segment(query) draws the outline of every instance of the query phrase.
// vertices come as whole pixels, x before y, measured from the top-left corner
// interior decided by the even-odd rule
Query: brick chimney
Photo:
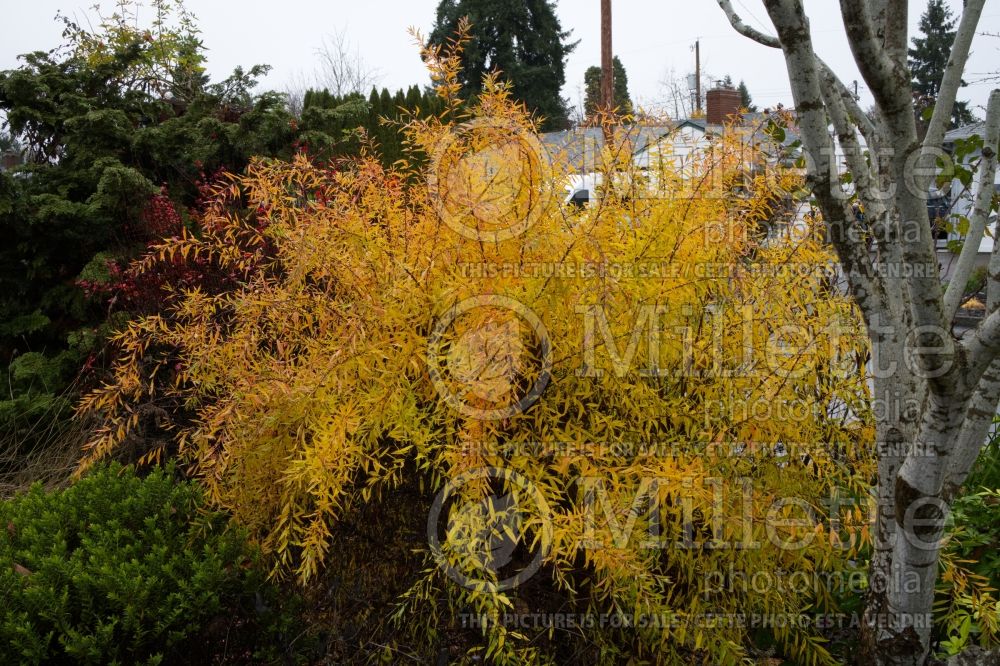
[[[22,163],[20,155],[13,153],[6,153],[4,154],[0,154],[0,171],[12,169]]]
[[[724,86],[720,84],[706,93],[707,107],[707,123],[720,125],[738,117],[741,107],[741,97],[739,91],[733,88]]]

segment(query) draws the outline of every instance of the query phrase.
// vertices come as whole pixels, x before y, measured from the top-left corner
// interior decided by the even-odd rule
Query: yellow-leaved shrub
[[[372,155],[332,166],[299,156],[290,162],[259,160],[219,190],[201,220],[202,232],[164,243],[135,270],[194,255],[241,272],[241,288],[216,295],[194,290],[174,294],[170,311],[134,322],[116,341],[122,351],[109,384],[87,397],[80,409],[104,414],[105,424],[90,441],[86,464],[113,453],[134,435],[146,405],[166,401],[189,414],[142,454],[147,462],[175,450],[215,503],[245,525],[273,559],[275,573],[312,581],[322,570],[339,523],[419,476],[428,502],[446,487],[479,510],[452,508],[444,536],[402,600],[396,620],[412,625],[465,611],[480,617],[486,657],[499,663],[552,659],[535,641],[551,629],[509,625],[503,614],[524,610],[526,584],[506,584],[490,560],[499,530],[518,551],[542,554],[530,585],[544,585],[565,601],[563,607],[538,610],[617,620],[575,629],[608,662],[627,656],[666,663],[741,663],[763,633],[799,663],[832,663],[819,628],[795,617],[837,612],[837,598],[864,546],[873,434],[867,404],[864,337],[855,311],[837,285],[830,252],[792,205],[800,185],[796,170],[776,167],[734,128],[678,165],[667,142],[656,146],[658,168],[636,169],[628,128],[609,128],[612,138],[595,156],[600,197],[581,208],[564,204],[566,179],[578,166],[572,156],[545,151],[529,118],[493,76],[473,106],[456,99],[457,53],[454,49],[424,53],[448,110],[440,117],[407,124],[411,161],[386,171]],[[474,501],[500,491],[517,499],[516,523],[500,519],[511,507]]]

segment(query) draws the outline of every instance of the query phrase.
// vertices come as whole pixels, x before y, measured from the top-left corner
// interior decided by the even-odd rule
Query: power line
[[[738,4],[746,11],[748,15],[758,23],[767,33],[771,29],[762,21],[746,6],[742,0],[737,0]]]
[[[671,46],[691,44],[691,37],[665,42],[660,42],[634,48],[615,50],[619,54],[624,54],[640,52]],[[734,39],[735,32],[729,32],[731,33],[698,36],[701,41],[718,40],[723,39],[730,41]],[[841,31],[838,27],[819,30],[812,30],[811,34],[815,35]],[[749,44],[754,44],[751,40],[745,40]]]

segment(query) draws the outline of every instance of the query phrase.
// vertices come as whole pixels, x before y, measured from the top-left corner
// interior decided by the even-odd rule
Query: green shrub
[[[115,466],[98,469],[68,489],[49,493],[37,485],[26,494],[0,505],[0,663],[158,663],[205,652],[206,628],[245,614],[255,623],[254,613],[267,605],[261,599],[273,599],[253,551],[239,532],[229,529],[223,516],[203,510],[201,493],[193,483],[174,481],[172,470],[157,470],[140,479],[131,468]]]

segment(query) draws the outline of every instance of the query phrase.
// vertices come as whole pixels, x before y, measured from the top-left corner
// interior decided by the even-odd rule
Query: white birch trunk
[[[729,0],[717,0],[736,31],[784,53],[808,160],[808,181],[820,207],[852,293],[867,323],[875,369],[873,400],[877,401],[878,501],[864,644],[866,659],[878,664],[923,665],[930,655],[931,613],[945,519],[951,502],[980,452],[1000,396],[1000,241],[990,261],[987,319],[963,340],[954,339],[951,328],[989,218],[1000,128],[1000,90],[990,98],[979,191],[964,247],[946,291],[941,284],[926,203],[935,165],[985,0],[967,0],[925,140],[918,141],[906,54],[908,3],[904,0],[840,0],[845,27],[855,60],[877,102],[877,119],[866,118],[841,82],[815,54],[802,0],[763,0],[777,36],[766,35],[743,22]],[[869,215],[860,223],[840,195],[829,127],[833,124],[859,197]],[[864,160],[857,135],[863,136],[873,158]]]

